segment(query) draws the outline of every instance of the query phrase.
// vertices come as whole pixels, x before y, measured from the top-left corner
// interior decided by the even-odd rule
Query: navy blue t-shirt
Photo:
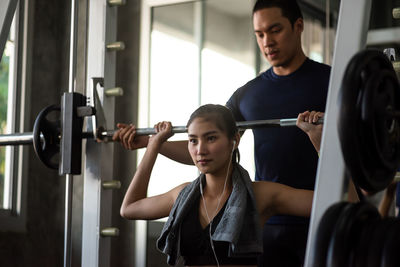
[[[307,58],[298,70],[286,76],[277,76],[271,68],[237,90],[228,101],[227,105],[232,111],[236,120],[240,121],[297,118],[298,114],[307,110],[325,111],[325,107],[330,75],[330,66],[316,62]],[[255,153],[256,180],[277,182],[297,188],[314,190],[316,172],[318,161],[318,155],[307,135],[297,127],[266,127],[253,129]],[[289,223],[304,222],[306,220],[289,216],[277,216],[269,221],[269,223]]]

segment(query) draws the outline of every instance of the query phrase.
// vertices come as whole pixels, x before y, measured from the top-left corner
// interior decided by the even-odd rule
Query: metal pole
[[[326,209],[334,203],[342,200],[345,180],[345,168],[337,128],[337,123],[339,111],[337,101],[345,69],[351,57],[357,52],[364,48],[366,43],[369,21],[372,0],[341,0],[340,5],[339,17],[335,44],[335,48],[329,86],[325,115],[327,123],[324,124],[321,146],[321,151],[318,166],[313,203],[307,246],[305,262],[304,267],[311,267],[311,260],[315,251],[316,232],[321,218]]]
[[[261,120],[247,121],[237,122],[236,124],[239,130],[251,129],[260,127],[292,127],[296,125],[297,118],[291,118],[287,119],[283,119]],[[114,135],[117,130],[111,130],[107,131],[106,130],[102,131],[99,131],[98,139],[110,139]],[[156,133],[155,128],[139,128],[135,130],[137,135],[151,135]],[[172,128],[172,133],[186,133],[187,131],[186,126],[176,126]],[[324,124],[324,118],[320,118],[315,124]],[[84,134],[89,134],[88,132]]]
[[[33,133],[31,132],[26,132],[28,133],[16,134],[12,134],[0,135],[0,146],[13,145],[32,145],[33,143]]]
[[[69,174],[66,174],[65,189],[65,214],[64,237],[64,267],[70,267],[72,259],[71,255],[72,247],[71,233],[72,223],[72,207],[73,185],[73,175]],[[76,53],[77,39],[76,41],[77,33],[78,7],[76,0],[71,0],[71,9],[70,40],[69,75],[69,83],[68,90],[70,93],[74,92],[75,87],[76,67]]]
[[[236,122],[237,127],[241,130],[256,128],[261,127],[291,127],[296,126],[297,118],[291,118],[287,119],[260,120],[250,121]],[[0,146],[13,145],[27,145],[33,143],[33,134],[31,131],[26,133],[0,135]],[[104,140],[110,140],[117,130],[98,130],[98,134],[97,138]],[[151,135],[156,133],[155,128],[139,128],[135,131],[137,135]],[[187,126],[176,126],[172,128],[172,133],[187,133]],[[87,139],[91,139],[95,137],[93,132],[82,132],[82,138]],[[324,120],[325,119],[321,118],[315,124],[323,124]],[[42,143],[45,142],[43,134],[41,136]]]

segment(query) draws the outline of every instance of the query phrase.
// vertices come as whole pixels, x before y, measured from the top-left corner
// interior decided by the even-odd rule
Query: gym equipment
[[[400,163],[400,122],[399,118],[400,102],[400,86],[391,63],[383,53],[377,50],[364,50],[353,56],[348,65],[345,72],[339,97],[340,110],[338,122],[339,136],[344,159],[348,173],[356,185],[370,192],[376,192],[385,188],[392,180]]]
[[[98,103],[98,97],[96,91],[92,97],[94,106],[86,106],[87,98],[79,93],[64,93],[61,102],[61,106],[53,105],[47,107],[42,110],[37,117],[34,124],[34,131],[30,133],[4,135],[0,135],[0,146],[9,145],[22,145],[33,144],[34,150],[39,159],[48,167],[52,169],[59,169],[60,175],[67,174],[80,174],[81,170],[81,159],[82,139],[89,138],[94,138],[106,142],[111,141],[113,136],[117,130],[106,131],[100,124],[104,125],[104,117]],[[263,127],[289,127],[296,126],[296,118],[289,119],[280,119],[248,121],[238,122],[237,125],[240,130]],[[94,132],[83,132],[83,118],[92,116],[93,128]],[[150,135],[156,133],[154,128],[137,128],[137,135]],[[187,133],[187,126],[176,126],[172,128],[172,133]],[[55,112],[61,113],[61,119],[51,121],[46,118]],[[316,124],[323,124],[323,118],[320,118]]]
[[[336,221],[340,214],[342,210],[346,207],[347,203],[345,202],[340,202],[333,205],[327,209],[324,215],[321,219],[319,226],[317,230],[317,235],[315,241],[315,248],[314,252],[311,256],[311,267],[326,267],[327,253],[331,236],[335,226]]]
[[[400,8],[398,7],[399,8],[394,8],[392,11],[392,15],[394,19],[400,19]]]
[[[400,244],[400,220],[393,218],[386,218],[382,219],[375,206],[367,202],[350,203],[346,202],[338,202],[329,207],[323,215],[317,230],[317,234],[314,245],[316,246],[315,254],[311,258],[311,266],[328,267],[334,267],[338,266],[345,267],[356,267],[397,266],[400,261],[397,255]]]
[[[362,228],[365,224],[365,222],[369,222],[372,220],[376,220],[381,217],[375,207],[364,202],[360,202],[358,203],[349,203],[341,210],[340,215],[337,219],[334,229],[332,233],[327,256],[327,266],[331,267],[350,266],[351,257],[354,248],[357,247]]]
[[[35,121],[33,129],[32,139],[34,150],[39,159],[48,167],[52,169],[57,169],[58,165],[58,153],[60,149],[60,140],[59,136],[60,130],[60,120],[48,120],[47,117],[49,114],[55,111],[58,113],[60,112],[60,107],[56,105],[52,105],[43,109],[38,115]]]

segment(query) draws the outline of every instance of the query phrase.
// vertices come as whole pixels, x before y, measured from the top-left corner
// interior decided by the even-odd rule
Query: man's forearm
[[[188,141],[168,141],[170,142],[165,142],[162,147],[160,153],[165,156],[175,161],[185,164],[189,165],[193,165],[193,162],[188,151],[187,145]]]

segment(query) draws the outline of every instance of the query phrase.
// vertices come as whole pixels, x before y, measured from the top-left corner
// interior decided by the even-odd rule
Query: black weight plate
[[[336,220],[338,219],[340,214],[350,203],[344,202],[340,202],[335,204],[334,204],[327,209],[323,215],[320,221],[317,229],[316,236],[313,247],[315,249],[312,251],[310,263],[312,267],[326,267],[326,260],[328,248],[333,230],[336,224]]]
[[[380,224],[381,220],[381,218],[377,218],[375,219],[367,220],[360,230],[360,236],[357,243],[353,249],[351,253],[351,259],[350,266],[355,267],[365,267],[367,263],[367,259],[366,255],[368,251],[372,238],[371,234],[376,227]]]
[[[381,260],[381,264],[380,267],[399,267],[400,265],[400,257],[399,253],[400,247],[400,221],[397,219],[386,233],[386,238],[384,246],[382,252]]]
[[[341,267],[348,266],[352,260],[352,253],[359,241],[363,227],[366,222],[380,218],[379,212],[377,211],[376,207],[366,202],[360,202],[349,204],[347,208],[342,211],[336,223],[331,239],[328,250],[327,261],[327,267]]]
[[[383,168],[387,168],[394,171],[400,163],[399,119],[388,114],[389,110],[400,110],[400,86],[393,70],[383,70],[372,74],[366,83],[362,98],[362,122],[364,126],[364,132],[368,137],[368,142],[367,150],[370,151],[369,156],[374,159],[374,162]]]
[[[395,222],[396,221],[392,218],[384,218],[386,219],[382,219],[375,229],[372,229],[371,235],[372,235],[369,245],[368,249],[366,252],[366,263],[365,267],[376,267],[380,266],[382,257],[383,249],[386,239],[386,234],[391,227],[392,227]]]
[[[54,169],[58,169],[59,162],[60,140],[60,122],[59,118],[55,120],[48,120],[47,117],[50,113],[55,112],[60,112],[60,107],[57,105],[51,105],[41,110],[36,118],[33,129],[33,144],[34,150],[39,159],[49,168]],[[43,135],[43,140],[41,139],[41,135]]]
[[[374,180],[371,174],[371,166],[375,166],[373,159],[369,158],[366,149],[368,137],[366,137],[362,125],[362,119],[361,115],[362,111],[363,92],[365,88],[366,83],[373,73],[392,68],[390,63],[380,50],[365,50],[356,54],[350,61],[346,68],[343,79],[341,89],[339,93],[339,107],[338,130],[344,160],[349,174],[356,185],[370,192],[375,192],[381,190],[388,185],[380,180]],[[382,175],[386,175],[384,171]],[[374,171],[376,173],[381,171]]]

